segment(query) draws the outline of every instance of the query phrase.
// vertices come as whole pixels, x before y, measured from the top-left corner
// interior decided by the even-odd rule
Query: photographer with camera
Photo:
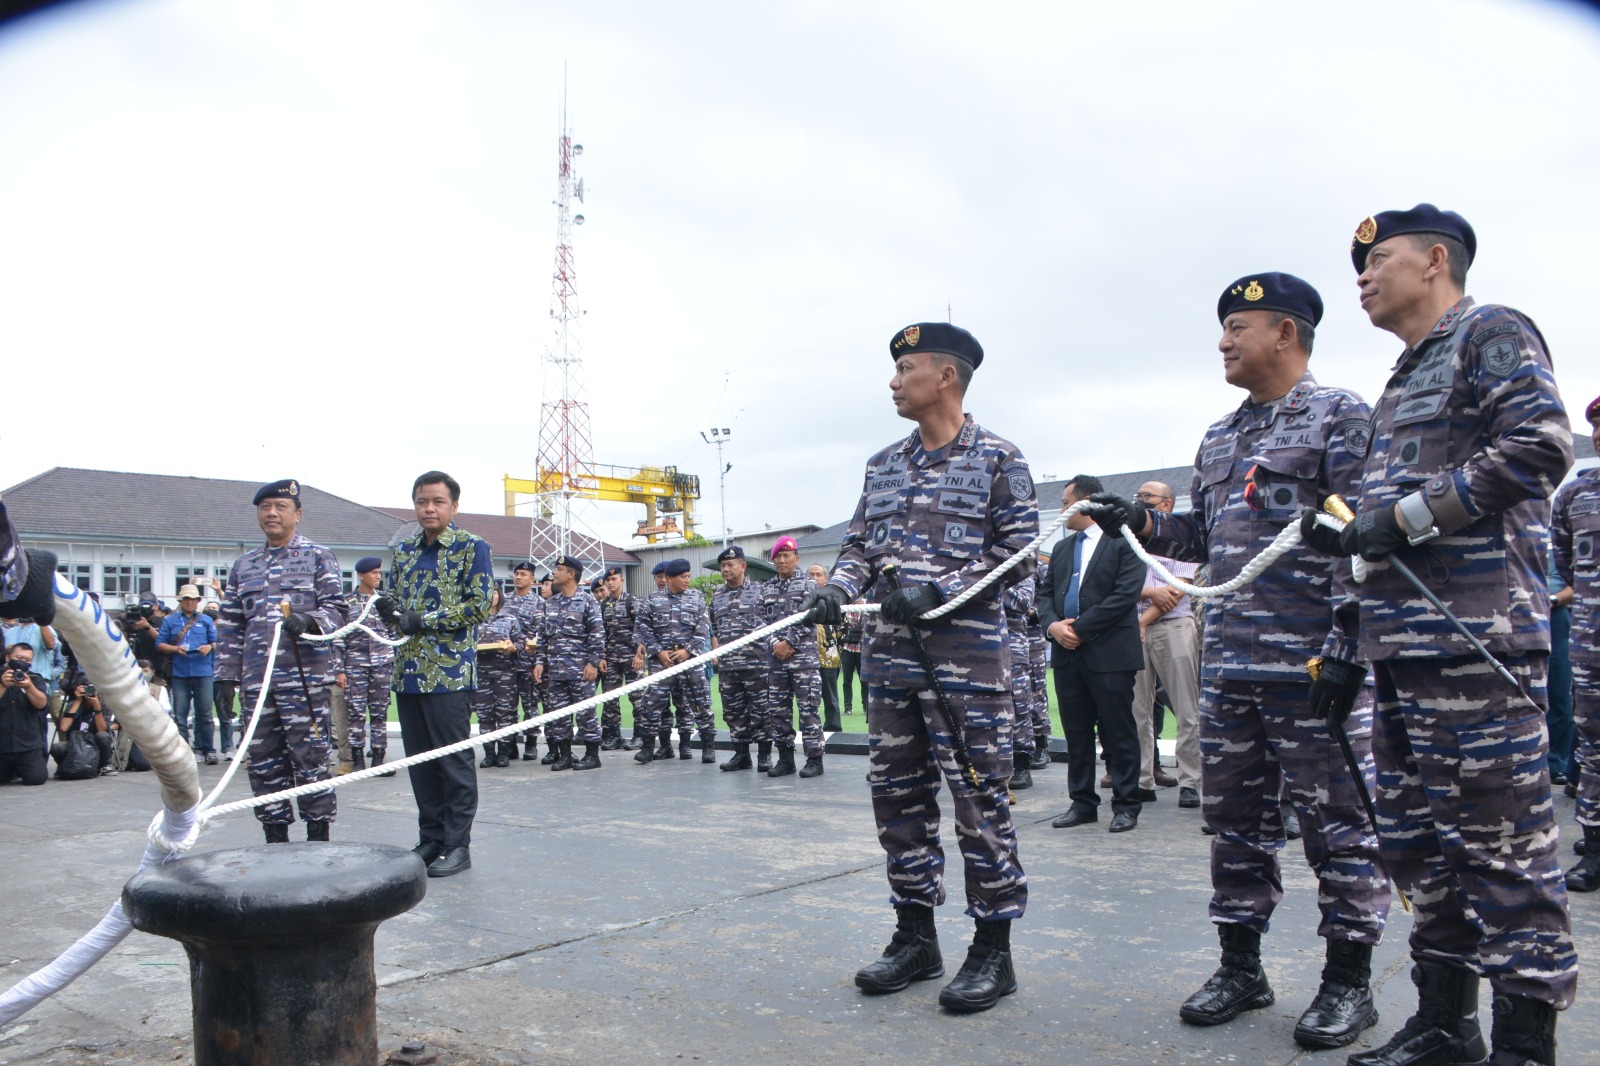
[[[213,653],[218,637],[217,626],[211,617],[199,611],[200,591],[194,584],[184,584],[179,591],[180,612],[167,616],[157,634],[157,650],[171,657],[170,675],[173,712],[181,733],[187,738],[190,734],[190,715],[192,706],[194,746],[208,764],[218,764],[218,756],[213,734]],[[230,736],[224,738],[223,747],[231,750]]]
[[[42,785],[48,776],[44,749],[47,697],[45,679],[32,671],[34,648],[27,643],[16,643],[7,648],[5,667],[0,672],[0,785],[18,777],[23,785]]]
[[[57,763],[57,779],[79,780],[116,773],[113,760],[117,726],[113,715],[102,707],[95,687],[83,674],[77,674],[63,688],[69,698],[57,723],[56,740],[51,746],[51,756]]]
[[[155,604],[149,601],[130,603],[124,610],[121,619],[121,627],[132,653],[137,660],[148,660],[154,667],[155,677],[149,682],[153,686],[165,687],[170,669],[165,656],[157,650],[157,638],[161,622]],[[186,727],[182,732],[187,741],[188,735]]]

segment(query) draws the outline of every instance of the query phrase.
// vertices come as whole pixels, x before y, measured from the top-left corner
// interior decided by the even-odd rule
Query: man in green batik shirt
[[[452,524],[459,505],[460,485],[444,472],[430,471],[419,476],[413,486],[413,503],[420,532],[397,546],[392,567],[377,605],[379,612],[407,641],[397,648],[393,685],[406,756],[410,756],[466,739],[476,681],[476,626],[488,618],[492,588],[492,568],[489,544]],[[472,753],[470,749],[407,768],[419,814],[420,841],[413,849],[424,859],[430,877],[450,876],[470,868],[470,832],[477,805],[477,785]]]

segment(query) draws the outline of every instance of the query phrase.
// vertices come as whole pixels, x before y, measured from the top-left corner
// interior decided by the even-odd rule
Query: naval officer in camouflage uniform
[[[531,562],[521,561],[512,569],[513,591],[506,599],[506,608],[516,615],[523,631],[523,644],[518,653],[516,668],[517,699],[521,707],[521,720],[532,719],[540,713],[539,691],[533,680],[533,667],[535,663],[535,650],[529,646],[536,643],[542,620],[544,598],[535,586],[536,569]],[[525,747],[522,759],[536,760],[538,727],[533,727],[523,735]],[[516,759],[516,742],[511,740],[507,761]]]
[[[1050,765],[1048,746],[1051,733],[1048,696],[1048,648],[1043,626],[1037,611],[1037,581],[1035,580],[1035,600],[1027,615],[1028,658],[1032,689],[1035,697],[1032,707],[1032,734],[1034,747],[1030,770],[1048,769]]]
[[[730,732],[735,754],[719,768],[725,771],[752,770],[751,743],[759,743],[770,749],[771,736],[767,729],[768,650],[759,640],[717,659],[717,672],[723,715]],[[736,545],[724,549],[716,558],[725,583],[714,592],[710,606],[710,620],[713,648],[732,641],[765,626],[768,621],[763,596],[763,586],[747,580],[747,565],[743,548]]]
[[[600,604],[577,584],[582,577],[582,561],[566,555],[553,568],[554,594],[546,603],[535,668],[535,680],[544,687],[546,711],[558,710],[594,697],[605,650],[605,636]],[[578,713],[578,732],[587,752],[575,763],[572,756],[573,716],[567,713],[547,722],[547,734],[557,746],[557,758],[550,766],[551,771],[595,769],[599,767],[600,726],[595,708],[591,706]]]
[[[772,778],[795,774],[793,707],[798,702],[802,742],[807,759],[798,776],[809,779],[823,774],[823,731],[819,707],[822,699],[819,654],[813,626],[801,621],[767,636],[768,670],[765,736],[777,744],[778,759],[768,772]],[[816,582],[798,569],[798,548],[793,537],[783,536],[775,543],[770,556],[777,574],[762,584],[762,596],[766,617],[763,624],[769,624],[796,612],[801,601],[817,587]]]
[[[704,595],[690,587],[691,567],[686,559],[669,560],[662,566],[666,587],[648,596],[639,609],[634,636],[635,644],[643,647],[649,662],[651,675],[700,654],[708,645],[710,634],[709,615]],[[643,698],[634,706],[643,730],[640,750],[634,757],[640,764],[671,757],[671,723],[666,716],[669,697],[690,713],[701,732],[702,763],[714,762],[714,730],[708,681],[703,670],[696,668],[678,674],[665,683],[651,685],[640,693]],[[680,730],[680,759],[692,759],[689,730]],[[660,748],[651,752],[650,736],[659,736]]]
[[[1487,975],[1494,990],[1493,1064],[1554,1063],[1556,1013],[1574,1000],[1577,966],[1556,842],[1545,729],[1545,682],[1550,643],[1547,575],[1550,498],[1572,463],[1571,434],[1543,338],[1531,320],[1508,306],[1476,303],[1463,294],[1476,236],[1461,215],[1424,204],[1367,217],[1356,230],[1351,248],[1362,308],[1372,322],[1405,343],[1375,410],[1355,522],[1339,535],[1302,521],[1302,529],[1325,546],[1377,562],[1360,588],[1360,653],[1373,663],[1377,699],[1373,745],[1378,771],[1377,810],[1384,861],[1417,910],[1410,940],[1419,1009],[1384,1048],[1351,1057],[1356,1065],[1481,1061],[1486,1052],[1476,1014],[1479,975]],[[1406,564],[1519,681],[1513,688],[1385,558],[1390,555]]]
[[[1583,471],[1556,494],[1553,511],[1552,542],[1556,571],[1568,588],[1572,613],[1570,651],[1574,677],[1574,722],[1578,735],[1577,757],[1582,768],[1575,815],[1584,835],[1584,858],[1565,874],[1568,891],[1591,892],[1600,889],[1600,467]],[[1600,449],[1600,397],[1591,402],[1585,412],[1596,447]]]
[[[347,740],[352,758],[352,770],[364,769],[363,748],[375,767],[386,759],[388,714],[394,659],[393,647],[376,640],[364,630],[357,629],[333,641],[333,666],[336,684],[342,689],[346,706]],[[374,555],[360,558],[355,565],[356,582],[348,600],[349,618],[356,619],[376,594],[382,579],[382,560]],[[361,624],[391,639],[393,633],[374,608],[366,612]],[[392,769],[380,776],[393,776]]]
[[[1214,1025],[1275,1002],[1260,960],[1260,940],[1283,893],[1278,858],[1287,834],[1279,813],[1280,785],[1285,778],[1303,827],[1305,857],[1318,878],[1319,933],[1327,942],[1321,987],[1294,1030],[1295,1041],[1309,1047],[1338,1047],[1352,1042],[1378,1019],[1370,988],[1371,949],[1382,938],[1390,887],[1378,863],[1376,838],[1329,723],[1307,706],[1312,694],[1306,662],[1315,656],[1355,662],[1358,614],[1349,560],[1301,546],[1233,595],[1205,600],[1200,729],[1204,812],[1211,829],[1212,917],[1222,944],[1222,966],[1179,1010],[1190,1024]],[[1291,274],[1251,273],[1226,287],[1217,303],[1225,379],[1250,395],[1236,410],[1210,426],[1196,455],[1191,513],[1180,515],[1119,499],[1101,524],[1114,534],[1124,515],[1152,553],[1209,566],[1212,583],[1229,581],[1308,507],[1355,489],[1367,450],[1370,409],[1351,391],[1319,384],[1307,369],[1324,304],[1312,286]],[[1344,727],[1371,788],[1371,712],[1369,703],[1351,713]]]
[[[838,625],[842,607],[870,588],[882,611],[867,620],[862,672],[868,687],[869,783],[898,923],[883,957],[856,974],[857,986],[870,993],[892,992],[944,974],[932,910],[945,899],[937,794],[942,776],[948,783],[965,873],[967,913],[976,923],[976,935],[960,972],[941,992],[940,1004],[953,1011],[985,1010],[1016,989],[1009,939],[1010,924],[1025,911],[1027,895],[1005,783],[1011,776],[1013,708],[1008,641],[1002,598],[1006,585],[1032,576],[1035,560],[1027,558],[957,611],[923,625],[919,617],[977,583],[1008,558],[1023,551],[1039,530],[1036,498],[1029,467],[1017,447],[963,415],[963,399],[984,351],[969,332],[945,323],[921,323],[896,333],[889,344],[895,371],[889,383],[897,414],[918,424],[913,433],[868,460],[863,491],[829,582],[815,592],[808,622]],[[979,784],[976,788],[960,767],[939,693],[959,728]],[[926,668],[910,627],[918,626],[931,666]]]
[[[253,794],[259,796],[314,782],[331,780],[332,727],[329,691],[332,651],[328,642],[299,642],[300,634],[334,632],[347,621],[339,564],[334,554],[296,532],[302,514],[299,482],[285,479],[261,487],[252,499],[267,543],[234,561],[223,593],[218,621],[217,676],[239,683],[245,707],[254,707],[264,684],[269,693],[249,749],[247,769]],[[336,815],[336,796],[333,789],[298,797],[299,816],[307,823],[307,840],[328,840],[328,825]],[[287,800],[255,808],[268,843],[286,842],[293,813]],[[273,674],[264,676],[276,623],[282,622]],[[290,612],[285,618],[280,606],[287,599]]]
[[[1013,771],[1009,786],[1014,792],[1032,787],[1031,764],[1034,748],[1034,729],[1035,691],[1030,659],[1028,616],[1033,607],[1036,595],[1035,579],[1031,577],[1009,587],[1005,592],[1003,602],[1007,625],[1015,719],[1013,738]]]
[[[608,595],[600,604],[602,621],[605,631],[605,656],[601,664],[603,689],[608,692],[621,688],[642,676],[644,667],[643,657],[633,639],[639,601],[626,587],[622,567],[614,565],[606,569],[604,579]],[[601,716],[602,750],[625,750],[631,746],[622,737],[621,714],[621,696],[604,702]],[[638,700],[630,698],[630,704],[637,709]],[[635,722],[635,736],[642,736]]]
[[[474,699],[474,711],[478,719],[480,734],[488,734],[515,723],[518,694],[518,662],[526,640],[519,616],[507,606],[507,601],[499,589],[491,592],[491,615],[479,626],[477,635],[478,679]],[[484,742],[480,768],[507,768],[517,752],[513,741]]]

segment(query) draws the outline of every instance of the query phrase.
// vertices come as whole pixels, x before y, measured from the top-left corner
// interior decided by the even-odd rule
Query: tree
[[[720,573],[709,573],[693,578],[690,583],[690,587],[699,590],[709,604],[717,589],[721,588],[725,583]]]

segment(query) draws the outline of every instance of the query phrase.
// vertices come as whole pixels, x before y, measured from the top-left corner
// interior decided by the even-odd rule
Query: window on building
[[[63,562],[58,564],[57,570],[79,589],[87,592],[92,589],[92,564],[84,563],[70,564]]]
[[[213,575],[214,589],[220,598],[225,588],[230,569],[227,565],[219,565],[212,568]]]
[[[129,596],[134,592],[133,583],[133,567],[128,565],[108,564],[102,567],[102,595]]]
[[[344,592],[348,594],[354,589],[354,572],[351,570],[342,570],[341,575],[342,583]]]
[[[175,584],[173,590],[175,596],[184,584],[199,583],[198,579],[206,577],[207,573],[206,567],[200,566],[196,567],[178,566],[175,570]]]

